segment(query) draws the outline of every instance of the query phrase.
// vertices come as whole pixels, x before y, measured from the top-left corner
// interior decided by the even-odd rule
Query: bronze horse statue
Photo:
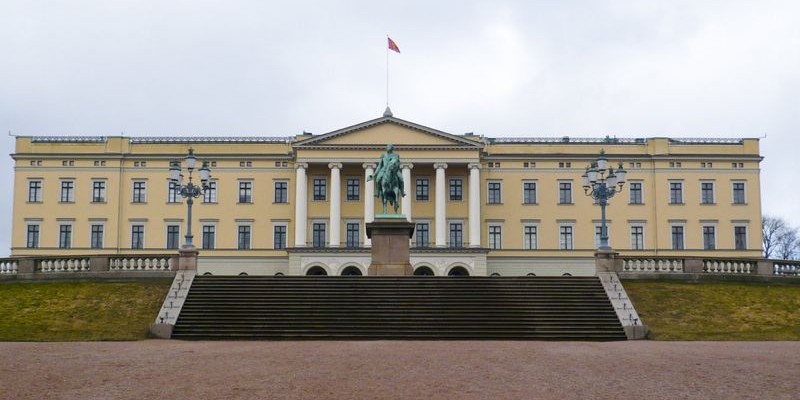
[[[374,176],[369,176],[367,180],[375,180],[375,197],[380,198],[383,208],[383,214],[387,214],[387,205],[392,204],[395,214],[398,212],[400,199],[406,195],[404,191],[404,184],[400,164],[400,156],[393,152],[394,146],[390,144],[386,147],[386,152],[382,155],[376,168]]]

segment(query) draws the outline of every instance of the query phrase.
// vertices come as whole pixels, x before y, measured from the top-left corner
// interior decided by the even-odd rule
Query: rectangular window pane
[[[274,184],[274,203],[288,203],[288,182],[282,181],[275,181]]]
[[[91,225],[91,233],[90,244],[91,248],[95,249],[99,249],[103,247],[104,225],[99,224]]]
[[[714,203],[714,196],[713,183],[709,182],[702,182],[701,185],[701,204],[710,204]]]
[[[27,230],[27,239],[26,248],[39,248],[39,241],[40,225],[28,225]]]
[[[670,182],[670,204],[683,204],[682,189],[682,182]]]
[[[449,179],[449,197],[450,201],[463,201],[463,183],[461,179]]]
[[[202,227],[202,249],[215,249],[215,226],[211,225],[206,225]]]
[[[523,248],[527,250],[536,249],[537,247],[537,226],[524,226],[524,239]]]
[[[313,200],[318,201],[325,201],[327,192],[327,183],[326,179],[322,178],[314,178],[313,181]]]
[[[417,178],[416,181],[416,201],[429,201],[429,178]]]
[[[672,250],[684,250],[684,234],[682,226],[674,226],[671,228],[672,234]]]
[[[284,225],[275,225],[273,229],[273,247],[276,249],[283,249],[287,247],[287,227]]]
[[[168,182],[168,197],[167,202],[170,203],[176,203],[180,202],[180,197],[178,183],[176,183],[172,181]]]
[[[462,223],[449,223],[450,230],[449,234],[450,240],[449,247],[454,248],[459,248],[463,247],[463,227]]]
[[[28,202],[42,202],[42,181],[29,181],[29,185]]]
[[[346,246],[354,248],[360,246],[360,223],[346,223]]]
[[[60,202],[74,202],[74,181],[61,181],[61,191]]]
[[[488,231],[488,243],[490,249],[502,249],[502,227],[497,225],[493,226],[489,226]]]
[[[133,197],[132,202],[137,203],[146,203],[146,182],[139,181],[137,182],[133,182]]]
[[[59,230],[59,248],[71,248],[72,226],[70,225],[60,225]]]
[[[744,226],[737,226],[734,228],[735,244],[735,250],[745,250],[747,246],[746,247],[747,233],[747,228]]]
[[[523,204],[536,204],[537,200],[536,199],[536,182],[523,182]]]
[[[417,223],[415,231],[415,246],[420,248],[429,247],[430,243],[429,232],[429,223]]]
[[[629,188],[630,195],[630,199],[629,204],[643,204],[642,189],[642,183],[638,182],[631,182]]]
[[[715,249],[715,227],[711,226],[703,226],[703,244],[705,250],[711,250]]]
[[[489,204],[498,204],[502,203],[501,196],[501,182],[488,182],[488,194],[487,199]]]
[[[207,187],[204,192],[203,197],[203,203],[217,203],[217,181],[209,181]]]
[[[246,181],[248,182],[240,181],[239,184],[239,203],[252,203],[252,182]]]
[[[572,204],[572,199],[571,182],[559,182],[559,204]]]
[[[360,180],[356,178],[348,178],[346,182],[347,189],[346,198],[349,201],[356,201],[360,200]]]
[[[144,249],[144,225],[132,225],[131,238],[131,249]]]
[[[240,225],[238,228],[238,249],[251,249],[251,227],[248,225]]]
[[[313,223],[312,226],[312,247],[320,248],[326,246],[326,223]]]
[[[564,250],[568,250],[573,249],[573,226],[560,226],[560,249]]]
[[[106,196],[106,181],[94,181],[92,191],[92,202],[105,202]]]
[[[733,204],[745,204],[745,182],[733,182]]]
[[[640,250],[644,249],[643,230],[643,226],[631,226],[631,248],[634,250]]]
[[[167,238],[166,249],[178,249],[179,245],[179,232],[180,228],[179,225],[167,225]]]

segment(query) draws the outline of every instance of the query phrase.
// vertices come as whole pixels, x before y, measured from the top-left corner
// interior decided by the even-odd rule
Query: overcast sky
[[[470,132],[491,136],[761,137],[763,211],[784,217],[800,227],[800,182],[797,159],[800,121],[800,7],[799,1],[487,1],[354,1],[350,2],[186,1],[72,1],[0,0],[0,130],[22,135],[293,135],[305,130],[319,134],[380,116],[385,106],[386,33],[396,41],[403,54],[391,54],[391,106],[395,116],[452,133]],[[8,254],[10,243],[11,192],[0,195],[0,255]],[[11,157],[2,156],[0,178],[9,185],[14,172]],[[1,153],[13,153],[14,140],[4,133],[0,139]]]

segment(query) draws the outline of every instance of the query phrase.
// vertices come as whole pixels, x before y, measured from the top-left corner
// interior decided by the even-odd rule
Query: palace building
[[[603,150],[614,167],[621,163],[628,172],[626,185],[610,201],[607,214],[611,247],[623,255],[761,258],[760,152],[758,139],[597,138],[518,138],[449,133],[394,117],[389,110],[382,117],[320,135],[307,134],[285,137],[128,137],[28,136],[16,138],[12,256],[112,254],[162,254],[176,251],[185,239],[187,206],[169,179],[169,168],[192,148],[200,161],[208,161],[212,176],[209,190],[194,202],[193,239],[200,251],[199,273],[264,275],[365,274],[370,262],[370,243],[364,226],[381,210],[371,182],[366,181],[387,144],[393,144],[401,158],[406,195],[400,209],[417,226],[411,241],[411,264],[418,273],[518,276],[594,275],[600,228],[600,208],[583,192],[581,175]]]

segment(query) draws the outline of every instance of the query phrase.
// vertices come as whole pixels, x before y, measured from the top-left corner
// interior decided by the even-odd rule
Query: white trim
[[[744,205],[748,204],[747,188],[748,184],[746,179],[732,179],[730,180],[731,196],[731,204],[744,204]],[[741,183],[744,185],[743,192],[744,198],[742,203],[736,203],[735,201],[735,197],[734,184],[736,183]]]
[[[147,233],[147,222],[139,220],[140,221],[129,221],[128,227],[129,237],[129,248],[134,250],[133,243],[133,226],[137,226],[139,225],[143,227],[142,234],[142,245],[141,249],[147,249],[147,241],[146,243],[147,236],[146,231]]]
[[[700,204],[717,204],[717,193],[715,181],[714,179],[699,179],[700,199]],[[711,183],[712,198],[710,203],[703,202],[703,183]]]
[[[556,233],[557,237],[558,250],[574,250],[576,242],[576,231],[574,222],[558,222],[558,229]],[[561,236],[561,227],[571,227],[571,247],[566,248],[562,247]]]
[[[686,250],[686,222],[669,222],[669,226],[670,228],[669,232],[670,240],[670,245],[669,250]],[[672,230],[674,226],[678,226],[682,228],[682,245],[681,249],[675,249],[673,238],[673,234]]]
[[[629,179],[628,182],[628,204],[642,205],[646,203],[645,192],[645,181],[642,179]],[[636,183],[640,184],[641,203],[631,203],[631,183]]]
[[[310,199],[311,202],[326,202],[330,200],[329,195],[330,188],[330,184],[328,176],[320,175],[311,175],[309,181],[311,187],[310,194],[311,194]],[[316,200],[315,198],[314,185],[314,181],[318,179],[322,179],[325,183],[325,196],[324,200]]]
[[[487,190],[486,195],[486,205],[493,205],[498,204],[503,205],[504,201],[503,179],[494,178],[485,180]],[[490,194],[489,185],[493,183],[500,183],[499,194],[499,202],[493,203],[489,202],[490,197],[489,192]]]
[[[289,244],[289,221],[272,221],[271,226],[271,249],[275,249],[275,226],[281,226],[285,227],[285,244],[287,248]]]
[[[42,229],[42,224],[43,220],[33,221],[26,220],[25,225],[26,229],[25,230],[25,248],[36,249],[41,247],[43,230]],[[33,247],[28,247],[29,226],[37,226],[39,227],[38,231],[37,246]]]
[[[493,250],[498,250],[504,248],[503,244],[504,228],[503,229],[504,222],[490,222],[486,224],[487,240],[487,247]],[[494,248],[491,247],[491,235],[490,228],[493,227],[500,227],[500,242],[498,247]]]
[[[539,248],[538,244],[538,240],[540,232],[540,224],[537,222],[522,222],[522,250],[535,250]],[[526,236],[525,227],[534,227],[536,231],[533,244],[533,247],[526,248],[527,242],[525,236]]]
[[[101,249],[105,248],[106,228],[106,222],[97,220],[89,220],[89,234],[88,249]],[[102,226],[103,231],[101,239],[100,248],[92,248],[92,228],[94,225],[98,225]]]
[[[714,222],[704,222],[700,224],[701,228],[700,230],[701,244],[701,249],[706,250],[718,250],[718,223]],[[705,233],[704,231],[706,227],[712,227],[714,232],[714,238],[713,249],[706,249],[705,244]]]
[[[632,250],[643,250],[647,248],[647,243],[646,226],[645,222],[638,222],[634,223],[628,223],[629,248]],[[634,245],[632,228],[637,227],[642,228],[642,247],[637,249]]]
[[[148,187],[146,179],[137,178],[133,178],[131,181],[131,193],[130,202],[137,204],[144,204],[148,202]],[[140,182],[144,183],[143,188],[143,195],[142,201],[138,202],[135,201],[135,184]]]
[[[182,224],[178,221],[165,221],[163,229],[165,234],[164,239],[165,239],[164,244],[164,248],[169,249],[168,245],[169,237],[169,226],[178,226],[177,248],[181,248],[181,240]]]
[[[732,224],[733,244],[732,248],[736,251],[736,227],[745,227],[745,246],[743,250],[749,250],[749,240],[750,230],[749,223],[745,222],[735,222]]]
[[[252,221],[235,221],[236,229],[236,250],[249,250],[253,248],[253,242],[254,230],[253,225],[254,225]],[[250,228],[250,231],[248,247],[247,249],[239,249],[239,233],[240,235],[239,229],[241,226],[246,226]]]
[[[286,178],[274,178],[273,181],[273,204],[290,204],[291,193],[290,192],[290,180]],[[286,183],[286,202],[278,202],[276,196],[276,187],[277,183]]]
[[[539,198],[539,190],[538,179],[523,179],[521,182],[521,204],[526,205],[537,205]],[[534,192],[535,194],[533,203],[525,203],[525,183],[534,183]]]

